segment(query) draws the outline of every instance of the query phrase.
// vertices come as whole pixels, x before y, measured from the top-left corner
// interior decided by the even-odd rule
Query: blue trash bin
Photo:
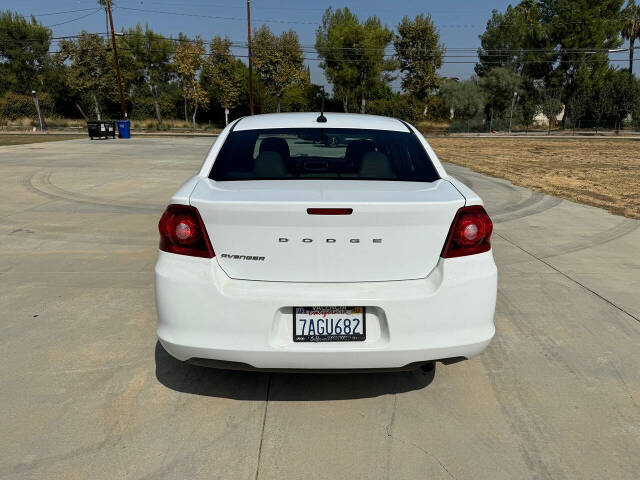
[[[131,137],[130,132],[130,121],[128,120],[118,120],[117,122],[116,120],[119,136],[119,138],[124,139],[128,139]]]

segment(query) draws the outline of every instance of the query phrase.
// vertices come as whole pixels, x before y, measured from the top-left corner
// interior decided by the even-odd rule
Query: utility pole
[[[40,130],[42,132],[47,129],[46,124],[40,109],[38,96],[36,90],[32,90],[32,92],[33,98],[37,113],[39,118]]]
[[[109,19],[108,10],[106,4],[105,5],[105,19],[106,31],[105,29],[107,36],[109,33]]]
[[[117,48],[117,44],[116,40],[111,8],[111,0],[106,0],[107,7],[111,30],[112,40],[118,83],[120,100],[123,118],[123,120],[127,120],[126,101],[125,103],[124,93],[120,68],[119,59]]]
[[[512,100],[510,117],[509,128],[509,134],[511,134],[512,128],[512,120],[514,107],[517,100],[518,94],[517,92],[514,92],[514,95]]]
[[[248,48],[248,59],[249,81],[249,97],[250,115],[254,115],[254,107],[252,77],[252,62],[251,39],[251,33],[250,10],[250,0],[247,0],[247,14]]]

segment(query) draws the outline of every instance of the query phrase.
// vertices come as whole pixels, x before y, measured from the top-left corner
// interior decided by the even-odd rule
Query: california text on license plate
[[[364,341],[366,337],[365,308],[361,307],[293,307],[293,342],[330,342],[353,341]]]

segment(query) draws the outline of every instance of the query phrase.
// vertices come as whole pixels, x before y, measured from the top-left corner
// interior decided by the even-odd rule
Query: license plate
[[[364,341],[366,337],[365,307],[293,307],[293,342],[331,342]]]

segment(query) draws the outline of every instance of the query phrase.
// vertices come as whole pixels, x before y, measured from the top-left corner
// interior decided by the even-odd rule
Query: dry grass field
[[[612,213],[640,219],[640,140],[596,139],[578,139],[556,138],[551,139],[501,138],[436,138],[428,139],[441,160],[464,166],[481,173],[506,179],[515,184],[574,201],[607,209]]]

